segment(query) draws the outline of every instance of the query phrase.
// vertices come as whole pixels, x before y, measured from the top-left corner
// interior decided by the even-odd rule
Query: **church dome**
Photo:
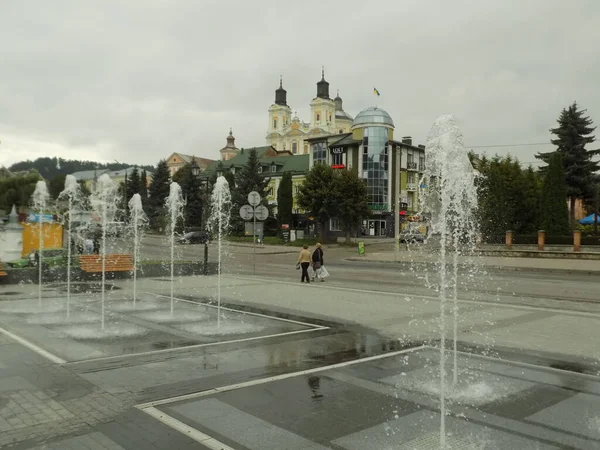
[[[369,125],[373,126],[377,126],[386,125],[390,127],[394,128],[394,123],[390,115],[384,110],[380,108],[376,107],[368,107],[360,112],[354,119],[353,123],[352,128],[364,127]]]

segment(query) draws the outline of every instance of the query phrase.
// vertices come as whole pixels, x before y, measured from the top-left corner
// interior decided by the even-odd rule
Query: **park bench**
[[[105,272],[118,272],[133,271],[134,267],[132,257],[130,254],[107,254],[105,257]],[[82,271],[89,273],[95,273],[102,272],[102,256],[94,254],[95,255],[81,255],[79,258],[79,264]]]

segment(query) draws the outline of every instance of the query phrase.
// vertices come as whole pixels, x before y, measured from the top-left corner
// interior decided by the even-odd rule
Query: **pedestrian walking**
[[[312,262],[314,274],[313,281],[317,278],[323,283],[324,279],[321,275],[321,270],[324,264],[323,251],[321,243],[317,243],[315,249],[312,254]]]
[[[304,245],[302,250],[300,252],[298,257],[297,264],[302,268],[301,282],[304,282],[305,278],[307,283],[311,282],[310,281],[308,271],[310,265],[311,259],[311,254],[308,249],[308,245]]]

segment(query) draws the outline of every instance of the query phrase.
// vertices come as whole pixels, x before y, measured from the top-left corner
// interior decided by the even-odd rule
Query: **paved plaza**
[[[250,274],[252,255],[246,251],[231,262],[242,267],[222,276],[220,319],[217,313],[217,277],[176,277],[172,312],[168,278],[140,278],[135,306],[131,280],[115,280],[107,284],[103,330],[101,296],[98,284],[77,283],[68,306],[64,283],[44,286],[41,308],[36,284],[0,286],[0,447],[15,449],[338,449],[438,449],[440,444],[439,301],[425,274],[351,262],[330,262],[331,279],[324,283],[300,285],[288,253],[267,253],[259,260],[260,274]],[[523,274],[498,276],[474,290],[461,289],[457,299],[457,383],[453,383],[454,367],[452,302],[447,309],[446,398],[446,448],[600,449],[600,326],[600,304],[594,301],[598,281],[588,276]]]

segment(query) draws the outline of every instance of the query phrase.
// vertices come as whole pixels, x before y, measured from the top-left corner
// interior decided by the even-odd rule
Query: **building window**
[[[294,185],[294,190],[296,195],[298,195],[300,191],[300,186],[296,185],[295,187]]]
[[[297,142],[292,142],[292,153],[295,154],[297,153]]]
[[[277,119],[274,119],[273,122],[273,128],[276,129],[277,127]]]
[[[419,159],[419,171],[424,171],[425,169],[425,158],[424,156],[420,156]]]
[[[326,164],[327,160],[327,155],[326,144],[323,142],[319,142],[312,145],[313,160],[313,164]]]
[[[306,143],[304,146],[304,154],[307,154],[308,152],[308,146]]]
[[[412,184],[413,182],[413,174],[408,174],[408,180],[407,182]]]
[[[332,165],[336,165],[338,166],[343,164],[343,153],[335,153],[333,154],[332,155]]]
[[[329,118],[329,122],[331,122],[332,121],[332,117],[330,113]]]
[[[262,173],[263,172],[263,168],[264,167],[260,166],[258,168],[258,173]]]
[[[330,220],[330,231],[341,231],[341,224],[338,218],[333,218],[331,219]]]
[[[316,115],[316,121],[319,122],[320,120],[320,115],[318,112]]]
[[[368,146],[363,143],[363,153],[362,157],[363,177],[366,181],[369,200],[369,207],[373,210],[389,210],[388,197],[389,161],[388,150],[388,132],[386,128],[382,127],[370,127],[365,128],[363,142],[368,142]]]
[[[273,195],[273,187],[271,187],[267,190],[266,194],[267,196],[272,197]]]
[[[273,173],[277,171],[277,167],[274,163],[272,166],[271,164],[271,172],[273,172]]]

